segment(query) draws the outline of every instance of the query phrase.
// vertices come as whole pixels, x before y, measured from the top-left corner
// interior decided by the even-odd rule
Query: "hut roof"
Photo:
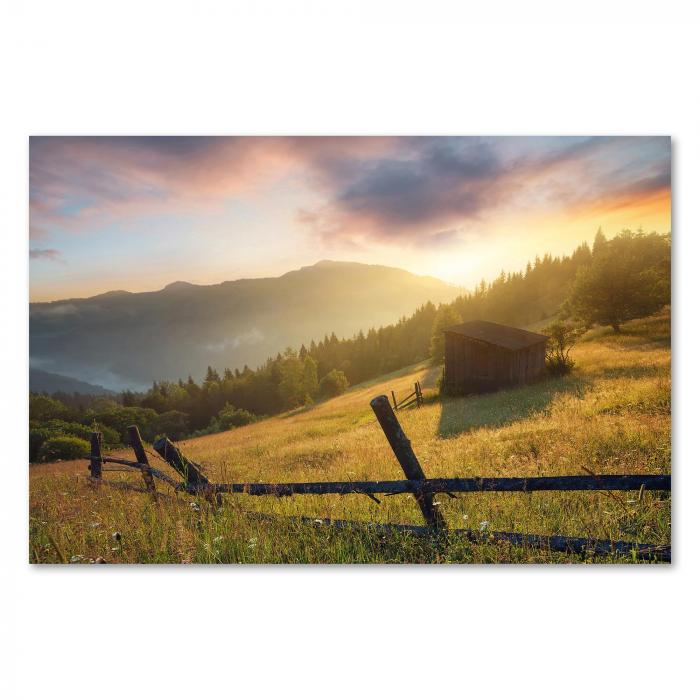
[[[547,341],[548,336],[513,327],[482,320],[474,320],[446,328],[443,332],[461,335],[473,339],[512,350],[518,350]]]

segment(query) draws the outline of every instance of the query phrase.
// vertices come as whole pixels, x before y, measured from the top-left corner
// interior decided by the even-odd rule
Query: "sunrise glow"
[[[522,269],[523,261],[545,253],[566,254],[584,240],[591,242],[599,226],[610,236],[625,228],[664,231],[671,230],[671,145],[668,137],[360,137],[306,138],[160,137],[91,138],[33,137],[30,143],[30,278],[32,301],[87,296],[119,288],[131,291],[156,290],[177,279],[205,285],[245,277],[275,276],[325,258],[396,266],[468,287],[504,271]]]

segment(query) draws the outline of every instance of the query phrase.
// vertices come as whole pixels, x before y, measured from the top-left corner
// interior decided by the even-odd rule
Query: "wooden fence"
[[[409,394],[409,395],[398,401],[393,390],[391,392],[394,409],[397,411],[404,408],[407,408],[413,405],[420,408],[424,403],[422,391],[422,388],[419,381],[414,382],[414,391]]]
[[[184,480],[179,482],[150,464],[137,427],[132,425],[128,430],[129,440],[136,457],[136,461],[102,455],[101,433],[92,433],[89,471],[93,481],[115,485],[119,483],[102,481],[103,464],[113,464],[140,471],[145,485],[143,490],[158,498],[155,479],[160,479],[178,491],[204,496],[214,506],[222,506],[222,494],[238,493],[253,496],[278,496],[340,494],[364,494],[378,503],[377,495],[412,494],[426,522],[425,526],[365,523],[301,517],[301,522],[347,529],[367,528],[377,531],[405,532],[420,536],[444,536],[449,530],[434,498],[435,494],[444,493],[451,497],[456,493],[563,491],[671,491],[671,476],[666,474],[646,475],[602,475],[492,478],[488,477],[446,478],[427,479],[387,397],[382,395],[369,402],[406,478],[401,480],[339,482],[261,483],[213,483],[208,480],[200,465],[190,460],[166,437],[154,443],[154,449]],[[670,562],[672,545],[658,545],[621,541],[547,535],[454,529],[449,531],[450,536],[462,537],[472,542],[507,542],[515,545],[567,553],[601,555],[634,554],[636,558]]]

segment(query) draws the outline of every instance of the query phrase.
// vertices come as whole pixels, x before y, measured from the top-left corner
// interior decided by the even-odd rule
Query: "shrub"
[[[321,397],[326,398],[337,396],[343,393],[349,385],[348,381],[343,371],[335,369],[332,370],[322,378],[319,384],[319,393]]]
[[[84,439],[89,441],[92,428],[80,423],[66,421],[59,419],[51,419],[43,423],[41,427],[48,429],[56,435],[70,435]]]
[[[59,419],[52,419],[45,422],[30,421],[29,444],[29,462],[39,461],[43,444],[51,438],[68,437],[78,438],[88,443],[92,432],[96,430],[102,433],[105,446],[115,446],[120,444],[120,439],[118,433],[109,427],[98,424],[90,426],[75,422],[70,422]]]
[[[56,432],[44,427],[30,427],[29,436],[29,461],[34,462],[39,461],[40,450],[45,441],[53,437],[57,437]]]
[[[84,423],[90,425],[94,422],[112,429],[118,434],[120,442],[127,442],[126,428],[131,425],[138,425],[143,438],[148,441],[152,440],[155,436],[153,428],[153,423],[158,414],[151,408],[123,407],[113,403],[106,403],[96,409],[90,409],[85,413]]]
[[[549,373],[555,376],[562,376],[571,372],[576,363],[569,356],[571,349],[582,331],[572,324],[561,321],[556,321],[545,330],[545,333],[549,335],[545,359],[545,366]]]
[[[252,413],[243,409],[237,408],[227,403],[218,414],[217,421],[221,431],[228,430],[234,427],[240,427],[251,423],[256,420],[256,416]]]
[[[179,440],[185,437],[188,432],[188,415],[182,411],[172,410],[161,414],[154,418],[151,423],[152,431],[157,435],[165,435],[174,440]]]
[[[60,401],[45,395],[39,394],[30,394],[29,399],[29,416],[30,420],[46,421],[55,418],[65,419],[70,413],[70,409]]]
[[[120,445],[120,439],[119,434],[111,428],[97,423],[90,425],[74,422],[70,422],[57,419],[54,419],[44,422],[41,427],[45,428],[51,431],[56,435],[65,435],[78,437],[89,442],[92,432],[97,431],[101,432],[103,437],[103,443],[107,445]]]
[[[72,436],[56,436],[51,437],[44,441],[39,451],[39,460],[45,462],[67,459],[77,459],[90,453],[90,444],[85,440]]]

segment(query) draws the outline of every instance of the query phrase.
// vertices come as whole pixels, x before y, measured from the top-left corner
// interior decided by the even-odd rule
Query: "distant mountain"
[[[205,286],[176,281],[159,291],[142,293],[112,292],[85,299],[76,299],[30,304],[30,357],[34,365],[114,389],[144,387],[155,379],[202,378],[208,365],[218,368],[255,367],[288,346],[295,347],[334,332],[341,338],[369,328],[392,323],[427,301],[438,303],[452,300],[461,290],[432,277],[418,276],[397,268],[332,261],[323,261],[273,278],[243,279]]]
[[[30,392],[52,394],[58,392],[70,394],[97,395],[106,395],[114,393],[100,385],[92,384],[69,377],[40,370],[30,368],[29,373],[29,388]]]

